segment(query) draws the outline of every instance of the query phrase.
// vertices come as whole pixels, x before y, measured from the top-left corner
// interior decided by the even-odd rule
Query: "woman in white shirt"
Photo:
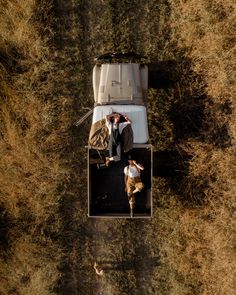
[[[127,193],[129,199],[136,193],[141,191],[144,187],[144,185],[141,180],[140,176],[140,172],[145,169],[144,168],[141,164],[139,164],[134,160],[129,160],[129,165],[124,168],[125,179],[125,189]]]

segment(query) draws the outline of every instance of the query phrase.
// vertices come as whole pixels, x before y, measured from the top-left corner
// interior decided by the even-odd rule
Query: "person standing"
[[[97,275],[102,276],[104,273],[103,269],[99,266],[97,262],[95,262],[93,267]]]
[[[106,161],[105,163],[107,167],[111,161],[120,161],[121,159],[122,145],[121,134],[123,130],[127,125],[131,123],[130,119],[126,116],[124,116],[126,122],[120,122],[120,119],[121,115],[117,113],[113,113],[113,114],[106,116],[106,126],[108,127],[109,133],[109,142],[108,146],[109,152],[109,157],[106,157]]]

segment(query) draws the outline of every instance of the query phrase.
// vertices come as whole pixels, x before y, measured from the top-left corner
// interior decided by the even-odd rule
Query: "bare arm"
[[[128,117],[125,113],[124,117],[127,123],[128,122],[130,125],[132,122]]]
[[[136,161],[133,161],[134,164],[138,169],[143,170],[144,170],[144,166],[140,164],[136,163]]]
[[[106,115],[106,117],[105,117],[107,121],[111,122],[110,121],[110,119],[115,115],[112,114],[108,114],[110,115]]]

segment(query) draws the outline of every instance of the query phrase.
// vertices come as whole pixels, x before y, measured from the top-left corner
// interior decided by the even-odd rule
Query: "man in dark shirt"
[[[124,116],[126,122],[120,122],[120,119],[121,115],[117,113],[113,113],[113,114],[106,116],[106,126],[108,127],[109,133],[109,142],[108,146],[109,152],[109,157],[106,157],[106,166],[108,166],[111,160],[112,161],[120,161],[121,159],[121,145],[122,143],[121,138],[121,134],[124,128],[129,124],[131,124],[131,122],[127,116]],[[113,123],[111,120],[113,117]]]

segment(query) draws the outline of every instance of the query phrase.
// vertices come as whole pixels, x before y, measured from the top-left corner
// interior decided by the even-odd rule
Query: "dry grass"
[[[1,246],[1,279],[0,294],[50,294],[59,275],[57,268],[61,255],[60,249],[56,242],[60,225],[60,217],[58,213],[58,202],[60,197],[58,193],[58,184],[65,179],[67,172],[59,159],[60,155],[50,152],[53,138],[57,137],[58,130],[52,130],[56,120],[49,112],[53,105],[47,102],[53,82],[49,75],[52,71],[52,63],[48,45],[48,35],[44,36],[42,29],[39,30],[40,23],[35,20],[35,16],[40,16],[36,1],[1,1],[0,22],[0,48],[1,66],[0,70],[1,82],[0,104],[1,138],[0,147],[1,155],[0,166],[1,224],[4,228]],[[61,144],[58,136],[57,146]]]
[[[198,4],[193,1],[189,1],[185,3],[181,1],[174,3],[172,13],[173,26],[177,34],[179,47],[189,47],[189,55],[195,61],[194,70],[204,76],[207,81],[207,93],[217,101],[224,102],[228,99],[232,99],[235,94],[235,38],[235,19],[236,13],[233,1],[225,1],[218,0],[214,1],[198,1]]]
[[[1,290],[2,294],[53,294],[53,285],[56,280],[58,280],[58,273],[57,269],[58,263],[56,257],[52,257],[52,253],[55,253],[55,246],[52,241],[47,240],[41,241],[38,240],[39,236],[37,233],[37,239],[32,239],[32,234],[25,234],[20,237],[15,236],[13,237],[18,239],[11,243],[11,253],[9,253],[9,258],[1,264],[1,275],[2,279]]]
[[[235,171],[233,165],[235,161],[235,65],[235,10],[232,1],[168,1],[164,0],[156,1],[55,1],[50,4],[43,0],[6,1],[0,2],[0,158],[0,225],[2,230],[1,251],[0,294],[99,294],[174,294],[234,294],[235,260],[234,238],[235,232]],[[152,142],[163,167],[157,167],[157,176],[154,181],[154,215],[151,221],[131,220],[113,220],[95,221],[87,219],[86,164],[85,146],[89,127],[89,121],[77,130],[72,124],[86,111],[82,108],[93,105],[91,78],[94,56],[110,51],[132,50],[148,55],[150,63],[150,87],[148,95],[150,132]],[[94,260],[108,265],[103,278],[95,277],[93,270]]]

